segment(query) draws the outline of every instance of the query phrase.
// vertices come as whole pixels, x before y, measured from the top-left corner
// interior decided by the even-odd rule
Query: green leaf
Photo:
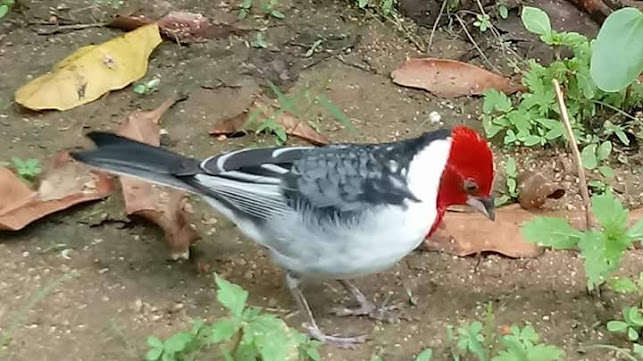
[[[272,16],[279,19],[282,19],[286,17],[286,15],[282,12],[278,10],[272,10],[271,13]]]
[[[242,312],[246,305],[246,301],[249,293],[236,284],[231,283],[220,277],[215,272],[215,282],[217,286],[217,299],[219,303],[231,312],[235,316],[241,316]]]
[[[515,178],[517,175],[517,167],[515,159],[512,157],[508,157],[506,163],[506,167],[505,167],[507,175],[510,177]]]
[[[148,350],[146,354],[145,355],[145,360],[148,361],[156,361],[160,359],[163,352],[163,348],[153,348],[149,350]]]
[[[506,19],[508,16],[508,11],[507,7],[501,4],[500,6],[499,4],[498,11],[501,18]]]
[[[638,288],[635,282],[629,277],[623,278],[617,278],[612,281],[611,284],[612,287],[616,292],[625,294],[638,292]]]
[[[239,323],[237,320],[229,318],[219,319],[212,327],[211,330],[210,338],[213,343],[217,343],[230,338],[232,336],[238,331],[239,327]]]
[[[497,111],[505,113],[511,110],[512,104],[510,98],[504,93],[494,89],[491,89],[484,92],[484,96],[483,111],[486,115],[494,111]]]
[[[578,244],[582,256],[585,260],[585,271],[588,279],[587,286],[589,290],[593,290],[597,286],[601,285],[610,274],[618,268],[623,253],[627,247],[622,243],[608,238],[605,233],[594,230],[584,232]]]
[[[631,341],[637,341],[639,337],[639,333],[634,329],[635,328],[629,327],[627,333],[628,339]]]
[[[581,161],[584,167],[589,170],[592,170],[596,168],[598,164],[596,154],[597,144],[590,144],[583,148],[581,152]]]
[[[643,239],[643,219],[642,219],[638,221],[628,230],[628,234],[632,239],[633,240],[639,240]]]
[[[415,359],[415,361],[431,361],[433,353],[432,349],[428,348],[419,353]]]
[[[358,5],[360,9],[364,9],[368,4],[368,0],[358,0]]]
[[[643,70],[643,13],[635,8],[630,7],[615,11],[606,18],[593,45],[590,69],[591,76],[598,87],[607,92],[614,92],[622,90],[634,81]]]
[[[192,335],[184,332],[179,332],[174,334],[167,339],[164,344],[164,350],[169,353],[174,353],[179,352],[184,350],[190,341],[192,341]]]
[[[355,129],[350,120],[335,104],[323,95],[317,95],[317,99],[322,106],[328,110],[328,111],[336,120],[341,122],[347,129],[351,130],[355,130]]]
[[[526,223],[521,229],[521,234],[528,242],[535,243],[551,247],[555,249],[570,249],[575,248],[583,233],[573,228],[572,228],[568,222],[562,218],[546,217],[537,217]]]
[[[629,212],[625,209],[620,201],[610,193],[593,196],[591,200],[593,212],[602,227],[608,230],[625,230],[628,222]]]
[[[628,321],[630,324],[639,328],[643,327],[643,315],[640,310],[636,307],[630,307],[628,311]]]
[[[600,161],[605,160],[608,158],[612,151],[612,145],[611,141],[605,141],[597,148],[596,155],[598,160]]]
[[[613,332],[625,332],[629,326],[628,324],[622,321],[614,320],[612,320],[607,323],[607,327],[608,331]]]
[[[250,9],[252,6],[252,1],[254,0],[242,0],[241,7],[244,9]]]
[[[522,21],[526,29],[530,32],[540,35],[545,35],[551,33],[551,26],[550,21],[548,16],[545,12],[540,9],[534,7],[530,7],[526,6],[528,7],[524,7],[521,16]]]
[[[600,166],[598,169],[599,171],[604,177],[609,178],[614,177],[615,174],[613,169],[611,167],[605,166]]]
[[[163,342],[159,339],[155,337],[151,336],[147,338],[147,345],[153,348],[163,348]]]
[[[295,350],[297,350],[296,340],[287,332],[288,328],[282,320],[272,315],[262,315],[244,328],[244,333],[251,333],[262,360],[263,361],[282,361],[288,359],[288,356]]]
[[[639,344],[633,344],[633,349],[632,351],[637,355],[643,358],[643,345]]]
[[[542,138],[538,136],[534,135],[530,135],[526,137],[525,137],[523,141],[525,146],[533,146],[540,143]]]
[[[9,11],[9,6],[5,4],[1,4],[3,5],[0,5],[0,18],[2,18],[6,16]]]

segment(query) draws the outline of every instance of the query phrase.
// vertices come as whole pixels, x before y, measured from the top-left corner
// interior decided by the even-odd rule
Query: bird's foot
[[[354,316],[367,316],[376,320],[388,322],[397,322],[400,318],[399,312],[397,312],[399,307],[395,305],[388,305],[384,304],[377,308],[371,301],[362,303],[358,308],[337,307],[332,309],[331,313],[341,317]]]
[[[308,332],[311,338],[312,338],[323,343],[329,344],[341,348],[345,348],[349,349],[354,348],[359,344],[366,342],[368,336],[364,335],[352,337],[346,337],[331,335],[327,335],[322,332],[319,328],[315,327],[308,327]]]

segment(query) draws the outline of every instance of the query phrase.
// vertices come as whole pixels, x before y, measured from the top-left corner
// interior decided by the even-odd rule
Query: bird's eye
[[[468,194],[472,194],[477,193],[479,188],[477,184],[473,181],[469,179],[468,179],[464,181],[464,189]]]

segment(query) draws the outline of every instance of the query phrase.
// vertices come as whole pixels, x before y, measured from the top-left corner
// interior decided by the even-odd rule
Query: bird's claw
[[[354,348],[359,344],[363,343],[367,341],[367,335],[363,335],[352,337],[344,337],[332,335],[327,335],[322,332],[319,328],[313,327],[309,327],[307,328],[309,336],[312,338],[323,343],[329,344],[341,348],[350,349]]]

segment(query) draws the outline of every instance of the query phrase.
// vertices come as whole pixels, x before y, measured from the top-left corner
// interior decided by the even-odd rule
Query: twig
[[[591,207],[587,183],[579,149],[573,133],[562,91],[559,82],[555,79],[552,80],[561,115],[575,160],[577,167],[578,174],[580,182],[580,191],[585,207],[586,229],[588,229],[594,226],[591,214]]]
[[[377,72],[368,65],[365,65],[357,63],[353,63],[346,60],[339,54],[333,56],[342,63],[348,66],[354,67],[356,68],[367,72],[376,74]]]
[[[494,66],[487,57],[475,41],[469,32],[466,26],[466,25],[462,19],[458,14],[455,14],[455,16],[458,21],[465,32],[469,40],[477,50],[483,59],[495,72],[500,73],[499,69]]]
[[[52,35],[60,32],[77,30],[81,30],[89,28],[98,27],[102,27],[106,25],[106,23],[100,23],[83,24],[79,24],[65,25],[57,26],[53,29],[41,31],[34,31],[39,35]]]
[[[449,1],[447,0],[443,0],[439,13],[432,28],[432,30],[429,39],[427,48],[427,52],[431,50],[433,38],[438,25],[447,3]]]
[[[389,16],[385,16],[386,20],[397,26],[398,30],[404,33],[407,39],[413,43],[420,52],[424,53],[427,51],[426,47],[417,40],[411,33],[408,29],[406,29],[397,16],[393,14]]]
[[[639,119],[634,116],[633,116],[622,110],[614,106],[604,102],[596,100],[592,100],[593,103],[601,105],[611,109],[624,116],[633,120],[637,120]]]

